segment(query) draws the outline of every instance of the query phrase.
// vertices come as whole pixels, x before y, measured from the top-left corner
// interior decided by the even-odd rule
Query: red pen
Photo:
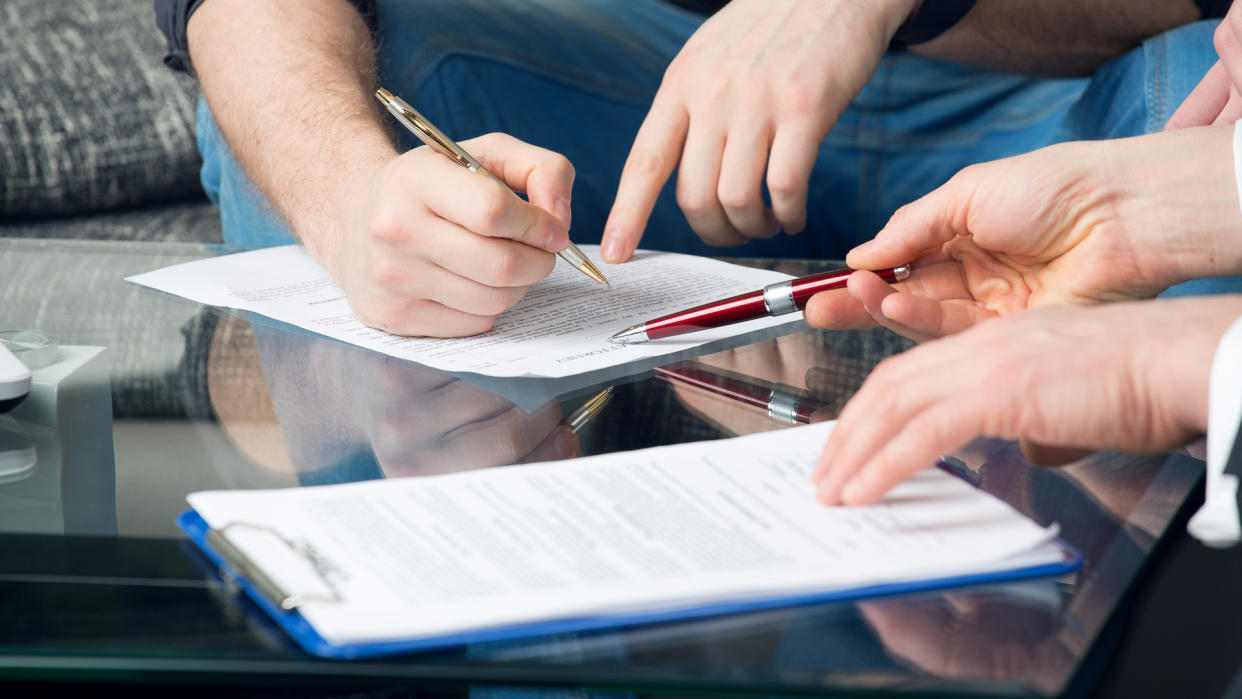
[[[811,296],[820,292],[844,287],[848,278],[855,270],[841,269],[774,283],[759,290],[717,301],[668,315],[630,327],[611,336],[610,341],[623,344],[641,343],[769,316],[778,316],[803,309]],[[888,283],[903,281],[910,276],[909,264],[874,272]]]
[[[680,362],[654,368],[656,375],[672,383],[679,383],[694,387],[738,402],[765,411],[771,420],[783,425],[809,424],[813,413],[831,404],[814,398],[795,388],[781,384],[763,383],[742,378],[692,362]]]

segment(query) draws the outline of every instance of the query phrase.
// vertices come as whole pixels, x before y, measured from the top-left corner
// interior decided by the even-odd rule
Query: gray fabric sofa
[[[0,237],[220,242],[220,225],[214,206],[203,195],[198,177],[200,161],[195,144],[193,113],[198,91],[192,79],[163,67],[164,41],[154,23],[154,11],[149,0],[5,0],[0,3],[0,155]]]
[[[0,0],[0,238],[219,243],[222,239],[218,212],[203,194],[199,180],[200,159],[195,142],[194,113],[198,92],[193,79],[163,66],[164,40],[156,26],[151,0]],[[187,259],[183,246],[161,246],[161,250],[139,258],[106,251],[89,258],[46,255],[34,266],[0,252],[0,328],[27,327],[53,332],[69,343],[110,347],[114,415],[118,418],[160,418],[183,415],[202,399],[202,351],[209,328],[195,304],[175,298],[144,300],[145,315],[138,317],[128,311],[137,295],[155,293],[119,282],[123,276]],[[46,288],[65,289],[54,311],[47,310]],[[99,308],[116,308],[115,315],[99,314]],[[98,294],[111,296],[109,304],[98,303]]]

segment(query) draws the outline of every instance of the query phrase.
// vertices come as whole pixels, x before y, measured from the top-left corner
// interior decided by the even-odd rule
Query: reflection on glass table
[[[31,391],[24,401],[7,414],[0,415],[0,532],[63,534],[115,534],[116,514],[113,497],[115,474],[112,453],[112,419],[107,351],[100,347],[61,346],[33,368]]]
[[[1065,578],[782,610],[612,632],[542,638],[359,663],[319,662],[296,651],[198,558],[172,524],[191,491],[292,486],[423,475],[601,453],[788,428],[763,409],[659,378],[648,366],[580,385],[540,383],[547,398],[520,401],[507,391],[307,334],[221,312],[124,283],[124,276],[220,252],[203,246],[0,241],[0,298],[5,298],[6,323],[54,332],[64,344],[106,347],[110,361],[111,443],[91,442],[90,470],[62,471],[54,480],[62,503],[87,502],[92,512],[112,514],[85,525],[42,526],[32,517],[0,522],[0,674],[47,682],[87,681],[228,691],[261,685],[313,696],[430,685],[473,694],[501,693],[506,684],[648,693],[955,693],[1053,697],[1071,689],[1090,693],[1094,650],[1108,657],[1107,627],[1202,475],[1202,464],[1187,457],[1099,454],[1061,469],[1032,468],[1014,444],[982,439],[953,456],[970,479],[1042,524],[1058,523],[1063,537],[1086,555],[1083,569]],[[695,366],[819,402],[812,419],[831,418],[876,363],[909,345],[887,331],[803,332],[694,358]],[[797,275],[827,269],[832,262],[782,262],[781,270]],[[603,393],[609,398],[583,423],[581,409]],[[79,430],[64,430],[59,440],[87,444]],[[33,475],[0,484],[0,491],[36,481]]]
[[[567,415],[560,402],[552,399],[529,412],[498,395],[448,373],[296,330],[255,325],[228,314],[215,318],[207,371],[211,405],[225,430],[258,461],[273,469],[292,468],[303,485],[379,478],[430,475],[534,461],[559,460],[580,455],[576,433],[588,427],[588,419],[603,409],[608,393],[592,392],[573,415]],[[270,432],[264,433],[256,416],[268,416]]]

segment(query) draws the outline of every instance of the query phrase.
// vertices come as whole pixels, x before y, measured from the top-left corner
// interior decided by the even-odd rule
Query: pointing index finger
[[[602,257],[606,262],[619,263],[629,259],[641,238],[647,222],[663,187],[679,162],[689,125],[689,116],[679,103],[667,103],[658,96],[639,130],[623,170],[616,198],[608,219],[602,241]]]

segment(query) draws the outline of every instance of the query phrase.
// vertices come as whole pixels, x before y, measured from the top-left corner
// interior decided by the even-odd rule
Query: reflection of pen
[[[474,172],[490,178],[512,193],[511,189],[502,181],[485,168],[469,154],[407,103],[384,88],[379,88],[376,93],[376,97],[392,115],[428,146]],[[607,284],[607,280],[599,270],[572,241],[558,253],[562,258],[591,278],[598,282]]]
[[[642,323],[618,332],[609,338],[613,342],[624,344],[640,343],[769,316],[777,316],[803,309],[811,296],[819,292],[843,287],[854,270],[842,269],[778,282],[759,290],[713,302]],[[910,266],[903,266],[874,272],[890,284],[910,277]]]
[[[609,386],[592,397],[580,406],[567,417],[564,424],[568,426],[575,434],[579,434],[592,419],[601,412],[610,400],[615,387]]]
[[[813,398],[791,387],[780,384],[752,381],[718,371],[697,363],[681,362],[655,368],[654,372],[662,378],[671,382],[692,386],[736,401],[766,411],[770,419],[783,425],[810,424],[812,413],[831,404]]]

